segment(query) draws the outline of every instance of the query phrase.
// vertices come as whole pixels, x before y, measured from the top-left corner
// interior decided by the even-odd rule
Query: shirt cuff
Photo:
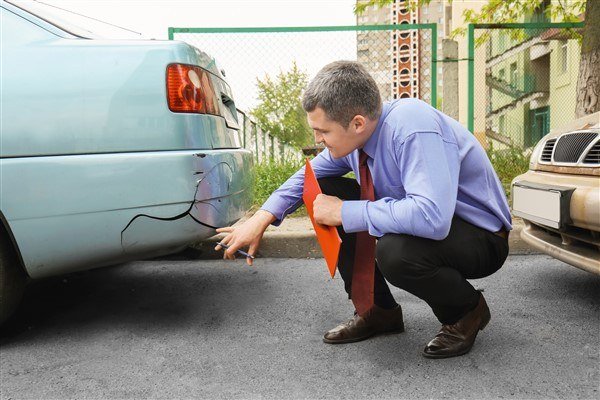
[[[366,209],[368,200],[356,200],[351,201],[343,201],[342,208],[342,225],[345,232],[350,233],[364,231],[368,231],[368,226],[366,216]]]
[[[276,226],[280,225],[285,216],[284,214],[285,210],[281,205],[281,202],[274,198],[270,197],[265,202],[259,209],[264,210],[274,215],[276,220],[272,222],[272,225]]]
[[[279,226],[287,215],[293,212],[303,204],[302,200],[293,205],[286,208],[284,204],[275,197],[271,198],[271,196],[259,209],[269,212],[275,216],[276,220],[270,224],[274,226]]]

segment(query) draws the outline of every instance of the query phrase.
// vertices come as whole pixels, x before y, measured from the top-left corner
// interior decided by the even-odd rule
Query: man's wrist
[[[265,229],[272,223],[278,219],[271,213],[265,210],[261,209],[254,214],[252,218],[263,228]]]

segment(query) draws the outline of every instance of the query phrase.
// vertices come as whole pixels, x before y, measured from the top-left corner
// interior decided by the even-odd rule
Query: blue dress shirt
[[[372,236],[380,237],[387,233],[400,233],[438,240],[444,239],[448,234],[453,216],[457,216],[472,224],[495,233],[502,228],[511,229],[511,216],[503,188],[483,148],[472,134],[458,122],[420,100],[414,99],[402,99],[384,104],[376,129],[362,149],[369,155],[368,163],[375,189],[375,201],[360,200],[344,201],[342,208],[342,224],[346,232],[368,231]],[[273,225],[279,225],[284,218],[302,204],[304,166],[274,192],[261,208],[272,213],[277,219]],[[310,162],[317,178],[344,175],[351,170],[359,177],[358,149],[344,157],[335,160],[326,149]]]

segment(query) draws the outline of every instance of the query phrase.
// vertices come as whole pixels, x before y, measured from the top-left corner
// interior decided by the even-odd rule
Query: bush
[[[273,160],[266,161],[255,165],[254,205],[252,209],[256,210],[264,203],[273,191],[275,190],[299,169],[303,166],[304,160],[300,158],[296,159],[289,159],[283,162],[276,162]],[[529,166],[529,157],[528,153],[516,148],[503,149],[495,150],[492,145],[487,151],[488,156],[504,188],[507,197],[510,197],[510,185],[513,178],[527,171]],[[294,216],[306,216],[306,210],[303,205],[299,210],[294,213]],[[347,177],[355,178],[354,173],[347,173]]]
[[[305,160],[299,159],[289,159],[283,162],[276,162],[272,160],[260,163],[255,166],[254,204],[254,209],[258,209],[268,198],[272,192],[278,188],[282,184],[299,169],[303,166]],[[306,215],[304,205],[293,215]]]
[[[529,161],[530,155],[522,150],[514,147],[506,149],[496,150],[491,145],[487,152],[488,156],[502,184],[506,194],[506,196],[510,198],[510,185],[513,178],[527,171],[529,167]]]

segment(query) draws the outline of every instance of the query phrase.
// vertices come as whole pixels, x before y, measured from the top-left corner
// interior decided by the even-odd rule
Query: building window
[[[568,42],[566,41],[562,41],[560,47],[560,53],[559,51],[560,57],[560,73],[562,74],[567,72],[568,68]]]
[[[427,5],[423,7],[423,13],[424,15],[428,15],[429,13],[429,6]]]

